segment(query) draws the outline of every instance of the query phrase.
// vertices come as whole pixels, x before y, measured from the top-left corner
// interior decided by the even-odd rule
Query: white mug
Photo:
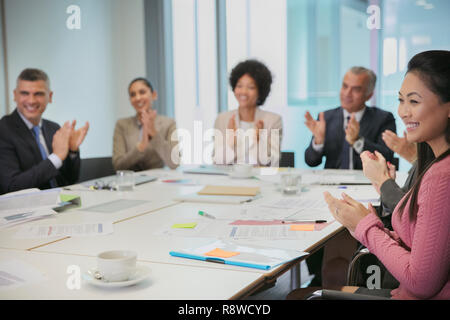
[[[98,254],[97,259],[97,271],[102,279],[109,282],[126,281],[132,276],[136,269],[137,252],[126,250],[115,250],[113,251],[108,251]]]

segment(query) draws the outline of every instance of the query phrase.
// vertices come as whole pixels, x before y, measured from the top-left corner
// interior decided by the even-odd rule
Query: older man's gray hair
[[[373,93],[373,92],[375,88],[377,77],[373,71],[369,69],[359,66],[355,66],[350,69],[350,70],[353,74],[357,75],[366,73],[368,77],[368,82],[366,96],[368,96]]]

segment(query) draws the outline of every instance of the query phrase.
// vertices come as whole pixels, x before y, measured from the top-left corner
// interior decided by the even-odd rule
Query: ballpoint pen
[[[198,214],[205,217],[213,219],[216,219],[216,217],[203,211],[198,211]]]
[[[292,221],[287,220],[283,220],[282,223],[300,223],[298,222],[305,223],[325,223],[328,221],[324,220],[313,220],[309,221],[303,220],[290,220]]]

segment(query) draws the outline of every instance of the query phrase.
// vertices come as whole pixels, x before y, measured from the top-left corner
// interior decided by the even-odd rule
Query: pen
[[[324,220],[320,220],[306,221],[300,221],[294,220],[290,221],[288,220],[286,221],[280,221],[284,224],[285,223],[294,223],[298,222],[307,223],[325,223],[328,221]]]
[[[216,219],[216,217],[203,211],[198,211],[198,214],[205,217],[213,219]]]

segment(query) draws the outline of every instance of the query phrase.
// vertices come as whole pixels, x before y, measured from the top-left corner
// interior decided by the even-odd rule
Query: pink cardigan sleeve
[[[437,294],[444,286],[448,280],[450,265],[450,239],[449,235],[450,225],[450,173],[445,172],[435,172],[431,175],[426,175],[422,181],[418,198],[419,209],[415,223],[409,221],[408,203],[402,218],[401,227],[403,232],[397,231],[401,238],[405,233],[410,240],[404,238],[402,242],[411,243],[411,248],[395,240],[384,228],[382,223],[376,215],[372,213],[359,222],[355,231],[356,238],[366,246],[380,260],[403,287],[415,296],[422,299],[430,298]]]

